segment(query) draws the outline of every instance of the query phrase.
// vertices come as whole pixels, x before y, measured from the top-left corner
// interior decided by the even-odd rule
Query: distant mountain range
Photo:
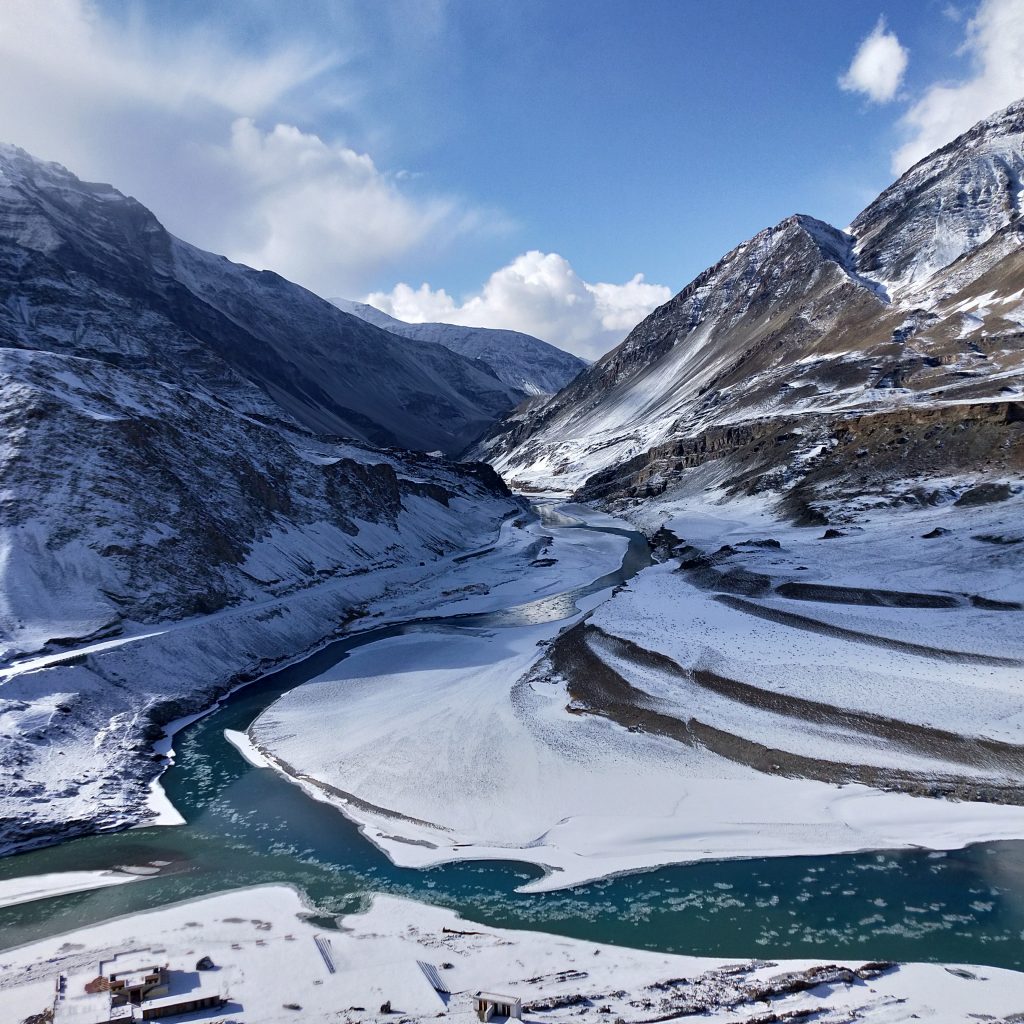
[[[1024,104],[1023,100],[979,124],[908,171],[842,231],[806,215],[792,216],[739,245],[640,323],[620,345],[595,363],[552,400],[514,413],[477,450],[521,488],[556,488],[586,498],[633,500],[673,489],[725,485],[732,493],[779,492],[785,509],[797,517],[811,515],[831,495],[871,492],[898,478],[980,471],[1021,473],[1024,464],[1024,223],[1021,218],[1024,171]]]
[[[341,309],[394,334],[420,341],[435,343],[468,358],[480,360],[504,383],[530,396],[556,394],[589,365],[586,361],[532,336],[511,330],[465,327],[442,323],[408,323],[397,319],[368,304],[334,297],[332,302]]]

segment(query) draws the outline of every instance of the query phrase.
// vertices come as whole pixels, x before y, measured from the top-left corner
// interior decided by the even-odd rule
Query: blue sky
[[[138,196],[179,236],[248,263],[273,268],[323,294],[368,297],[400,316],[518,327],[593,357],[620,339],[636,320],[740,241],[793,212],[809,213],[843,227],[912,155],[920,155],[1024,92],[1024,5],[1014,0],[845,2],[718,0],[714,3],[592,0],[326,2],[162,3],[139,0],[7,0],[0,9],[0,137]],[[866,37],[875,34],[857,81],[839,84]]]

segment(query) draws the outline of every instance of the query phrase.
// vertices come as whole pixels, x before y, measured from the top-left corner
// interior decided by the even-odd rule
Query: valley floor
[[[781,524],[753,504],[664,506],[640,525],[657,538],[662,560],[616,587],[628,537],[578,526],[623,527],[624,521],[572,505],[545,509],[542,520],[508,519],[493,542],[448,560],[436,575],[398,580],[362,624],[427,619],[407,633],[361,646],[328,672],[286,693],[231,742],[258,768],[278,771],[352,818],[396,863],[418,866],[459,859],[525,860],[550,869],[532,888],[552,889],[657,864],[695,860],[916,846],[943,849],[983,839],[1024,837],[1021,746],[1024,588],[1013,530],[1022,517],[1013,502],[962,510],[866,511],[834,537]],[[463,923],[452,912],[382,895],[365,914],[345,918],[343,932],[316,930],[291,888],[273,887],[233,892],[122,919],[0,953],[0,1002],[16,1024],[47,1007],[57,972],[66,973],[67,1010],[103,955],[152,946],[192,985],[196,959],[209,954],[219,968],[200,982],[227,1001],[219,1018],[244,1024],[375,1019],[386,1000],[406,1021],[446,1015],[471,1020],[470,993],[481,988],[523,996],[528,1020],[555,1021],[597,1012],[639,1024],[695,1013],[736,1024],[813,1015],[821,1021],[962,1020],[973,1014],[1003,1021],[1024,1010],[1024,976],[991,968],[743,962],[662,955]],[[20,880],[0,894],[10,902],[127,881],[130,876],[84,873]]]
[[[823,530],[781,525],[755,504],[658,509],[666,561],[645,570],[608,600],[590,597],[575,616],[557,622],[421,632],[368,645],[322,676],[282,696],[249,729],[258,751],[315,797],[334,803],[398,864],[418,866],[459,859],[510,858],[551,869],[533,888],[557,888],[618,872],[680,861],[920,846],[944,850],[978,840],[1024,837],[1024,653],[1018,547],[975,537],[1008,535],[1021,519],[1017,501],[980,508],[868,512],[838,537],[822,539]],[[924,539],[941,522],[950,532]],[[586,543],[601,534],[577,532]]]
[[[64,977],[64,996],[57,1000],[56,1021],[90,1020],[107,997],[85,995],[84,985],[96,976],[99,959],[145,949],[145,957],[170,967],[172,991],[208,993],[225,1001],[219,1010],[205,1010],[184,1018],[263,1024],[446,1019],[474,1022],[472,995],[481,989],[523,999],[525,1021],[559,1022],[594,1016],[635,1024],[689,1017],[735,1024],[806,1019],[838,1024],[855,1020],[883,1024],[906,1021],[1014,1020],[1024,1007],[1024,974],[992,968],[930,964],[839,964],[829,961],[738,961],[660,954],[530,932],[497,929],[468,922],[450,911],[392,897],[377,896],[365,912],[342,918],[340,931],[320,929],[304,918],[306,910],[296,892],[281,885],[231,892],[111,922],[0,953],[0,995],[5,1021],[20,1022],[53,1006],[57,977]],[[197,972],[195,963],[208,955],[215,969]]]

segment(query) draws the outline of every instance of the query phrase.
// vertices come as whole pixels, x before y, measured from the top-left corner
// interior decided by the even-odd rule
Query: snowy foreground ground
[[[228,1001],[221,1011],[204,1011],[182,1019],[259,1024],[448,1019],[473,1021],[471,994],[479,989],[522,997],[526,1021],[621,1020],[629,1024],[681,1017],[738,1023],[810,1018],[820,1022],[1007,1021],[1024,1010],[1024,974],[986,967],[915,964],[894,966],[822,961],[734,961],[659,954],[574,940],[534,932],[499,930],[463,920],[450,911],[378,895],[367,912],[343,918],[341,932],[317,929],[303,919],[304,908],[297,893],[281,885],[231,892],[62,935],[0,954],[0,1000],[5,1024],[16,1024],[51,1007],[57,975],[67,975],[67,1003],[74,1003],[84,982],[95,976],[98,960],[118,952],[148,949],[184,981],[197,979],[196,959],[208,955],[217,967],[202,979]],[[439,979],[449,993],[436,992],[430,978]],[[378,1012],[389,1001],[392,1014]]]
[[[264,756],[318,798],[333,802],[398,864],[423,865],[459,859],[506,857],[550,868],[534,888],[555,888],[614,873],[671,862],[904,847],[954,848],[976,840],[1024,837],[1024,812],[1018,796],[1024,777],[1024,613],[1012,607],[1024,597],[1017,545],[973,539],[977,535],[1006,536],[1022,518],[1016,501],[988,507],[863,514],[841,537],[822,539],[822,530],[782,525],[754,504],[656,509],[647,531],[666,525],[680,553],[644,571],[617,594],[589,597],[575,618],[503,628],[417,633],[365,646],[328,673],[284,695],[253,724],[249,735]],[[899,591],[938,605],[925,608],[866,603],[835,587]],[[769,580],[754,596],[743,596],[724,575],[737,569]],[[779,596],[777,588],[798,580],[832,588],[815,599]],[[729,545],[703,568],[683,570],[684,561]],[[951,532],[924,539],[940,523]],[[576,532],[581,544],[601,535]]]

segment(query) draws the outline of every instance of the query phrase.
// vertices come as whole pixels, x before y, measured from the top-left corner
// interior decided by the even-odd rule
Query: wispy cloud
[[[894,173],[901,173],[930,152],[948,142],[979,120],[1024,96],[1024,5],[1018,0],[984,0],[968,23],[960,53],[969,60],[971,69],[969,76],[955,82],[936,82],[910,107],[901,122],[908,140],[894,152],[892,163]]]
[[[364,300],[395,317],[411,322],[437,321],[470,326],[515,329],[538,337],[587,358],[597,358],[622,340],[631,328],[673,294],[667,286],[645,282],[642,273],[622,284],[585,282],[562,255],[533,250],[523,254],[490,275],[480,291],[458,302],[444,290],[424,284],[415,289],[402,282],[389,291],[369,294]]]
[[[369,280],[399,256],[427,242],[437,246],[467,228],[467,213],[455,199],[436,196],[414,199],[402,192],[396,176],[382,174],[370,156],[340,144],[331,144],[284,123],[264,132],[249,118],[239,118],[232,124],[230,141],[215,151],[224,174],[237,180],[236,211],[230,220],[235,257],[258,268],[271,268],[330,295],[347,283]]]
[[[459,197],[431,194],[422,184],[380,169],[369,154],[288,123],[289,111],[300,107],[309,119],[346,103],[346,93],[359,94],[359,84],[347,71],[342,51],[334,44],[279,37],[265,51],[241,46],[215,24],[158,30],[143,20],[115,21],[87,0],[5,0],[0,5],[0,60],[5,84],[0,93],[0,137],[45,158],[60,161],[84,177],[109,181],[151,206],[171,230],[200,245],[284,275],[323,293],[365,290],[381,270],[394,267],[428,238],[435,247],[480,228],[486,217]]]
[[[6,0],[0,7],[0,49],[7,81],[6,93],[17,93],[20,104],[32,105],[34,88],[52,97],[59,92],[66,103],[80,110],[90,103],[140,104],[168,111],[183,111],[196,105],[249,114],[260,113],[292,90],[337,67],[341,58],[335,51],[285,42],[269,54],[243,55],[225,39],[204,28],[159,37],[139,22],[121,24],[108,20],[87,0]],[[13,103],[5,104],[4,125],[13,120]]]

